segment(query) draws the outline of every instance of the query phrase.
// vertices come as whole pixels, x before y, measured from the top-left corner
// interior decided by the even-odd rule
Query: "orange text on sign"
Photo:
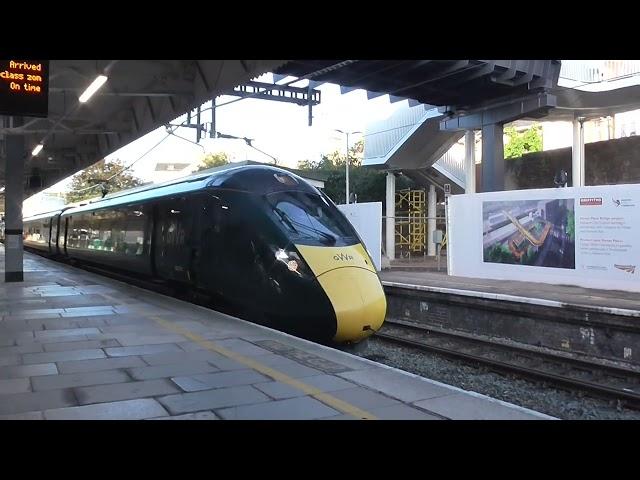
[[[42,64],[40,63],[34,64],[26,62],[18,62],[11,60],[9,62],[9,68],[14,69],[21,70],[42,71]]]

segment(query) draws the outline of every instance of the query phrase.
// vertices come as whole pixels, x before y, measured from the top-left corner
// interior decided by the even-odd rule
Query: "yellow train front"
[[[324,247],[300,245],[295,245],[313,272],[319,284],[330,302],[335,318],[336,330],[332,340],[336,342],[357,342],[369,336],[380,328],[386,315],[386,300],[382,286],[371,258],[361,243],[352,246],[336,247]]]

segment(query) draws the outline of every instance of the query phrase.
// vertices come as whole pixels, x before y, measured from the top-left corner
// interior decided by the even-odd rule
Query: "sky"
[[[217,131],[226,134],[254,139],[253,144],[258,148],[277,158],[280,165],[295,168],[300,160],[319,160],[322,154],[338,150],[342,152],[346,149],[346,137],[333,129],[351,132],[358,131],[364,132],[368,122],[380,120],[388,117],[405,102],[390,103],[387,95],[368,100],[364,90],[357,90],[341,95],[339,85],[325,84],[317,87],[321,92],[321,103],[313,108],[313,125],[308,127],[308,107],[287,103],[254,99],[245,99],[217,108],[216,115]],[[136,161],[131,170],[134,175],[149,178],[156,163],[170,161],[192,162],[201,159],[206,152],[225,152],[230,155],[232,161],[250,160],[272,162],[272,159],[249,147],[241,140],[204,138],[198,146],[174,136],[169,137],[141,159],[142,155],[167,135],[165,128],[161,127],[109,155],[106,160],[119,159],[128,165]],[[179,128],[175,133],[196,142],[196,130],[191,128]],[[61,192],[67,190],[71,181],[70,177],[50,188],[46,192]],[[239,98],[231,96],[222,96],[217,99],[217,105]],[[264,82],[273,82],[272,74],[265,74],[256,80]],[[363,136],[355,133],[349,137],[350,147]],[[202,122],[211,122],[211,111],[202,114]],[[282,84],[294,79],[289,77],[277,82]],[[303,80],[293,86],[305,86],[307,81]],[[180,123],[186,115],[173,122]],[[203,108],[211,106],[209,101]]]

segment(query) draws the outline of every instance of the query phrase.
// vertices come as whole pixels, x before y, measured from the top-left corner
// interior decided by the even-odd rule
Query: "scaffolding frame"
[[[404,189],[396,192],[396,222],[395,220],[396,254],[397,258],[404,258],[422,254],[424,256],[427,252],[426,190],[422,189]]]

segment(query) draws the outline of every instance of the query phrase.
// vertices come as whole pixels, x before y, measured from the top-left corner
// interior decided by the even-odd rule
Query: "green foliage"
[[[356,192],[358,202],[368,202],[379,201],[384,202],[386,187],[386,173],[371,168],[363,167],[362,162],[364,151],[364,141],[360,140],[350,148],[349,157],[350,161],[349,176],[350,192]],[[346,175],[346,168],[345,156],[336,151],[324,154],[319,161],[313,161],[305,160],[298,162],[298,169],[322,172],[328,174],[328,178],[325,182],[324,192],[337,204],[345,203]],[[415,186],[407,177],[399,177],[396,182],[396,190]]]
[[[566,228],[566,232],[571,240],[571,241],[575,241],[575,213],[573,210],[569,210],[567,214]]]
[[[529,246],[526,253],[521,257],[521,264],[524,265],[533,265],[535,261],[537,256],[537,251],[536,253],[535,249],[530,246]]]
[[[105,184],[108,192],[111,193],[141,185],[142,181],[127,171],[122,172],[125,167],[124,163],[118,159],[107,162],[104,159],[87,168],[73,177],[70,191],[65,194],[65,199],[67,203],[73,203],[88,199],[102,196],[102,188],[99,186],[115,174],[120,173]],[[91,186],[95,188],[85,189]]]
[[[495,244],[484,251],[484,261],[494,263],[507,263],[511,264],[515,263],[514,258],[508,247],[502,244]]]
[[[225,165],[229,163],[228,155],[224,152],[219,152],[215,153],[208,153],[202,160],[194,172],[196,172],[208,169]]]
[[[508,127],[504,129],[504,134],[510,138],[504,147],[504,154],[505,158],[518,158],[527,153],[542,151],[542,127],[538,125],[535,125],[523,132],[517,132],[514,127]]]

